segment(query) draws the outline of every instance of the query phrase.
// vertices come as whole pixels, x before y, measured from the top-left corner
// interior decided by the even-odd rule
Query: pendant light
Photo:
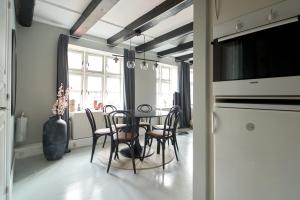
[[[133,54],[133,51],[131,49],[131,38],[130,41],[130,49],[128,55],[128,60],[126,64],[127,68],[131,69],[135,68],[135,62]]]
[[[144,39],[144,58],[140,65],[140,68],[143,70],[147,70],[148,68],[148,63],[146,62],[145,55],[145,35],[143,35]]]

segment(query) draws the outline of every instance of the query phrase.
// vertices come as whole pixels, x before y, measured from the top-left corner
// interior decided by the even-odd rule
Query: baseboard
[[[15,159],[20,159],[34,156],[38,155],[43,154],[43,150],[42,143],[34,143],[36,144],[31,144],[16,148],[15,149]],[[70,149],[74,149],[87,146],[91,146],[92,144],[92,137],[88,137],[90,138],[83,138],[69,141],[69,147]],[[101,144],[102,142],[102,140],[97,143]],[[109,141],[109,138],[108,139]]]

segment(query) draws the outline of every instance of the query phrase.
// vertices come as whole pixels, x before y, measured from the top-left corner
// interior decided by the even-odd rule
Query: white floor
[[[89,163],[91,147],[79,148],[64,156],[61,160],[53,162],[48,162],[41,156],[34,157],[20,160],[16,162],[13,192],[13,200],[151,200],[155,199],[174,200],[192,200],[192,179],[193,175],[192,160],[192,138],[192,134],[187,135],[178,135],[178,141],[180,150],[179,161],[178,163],[175,158],[170,164],[166,165],[165,172],[161,167],[148,170],[139,170],[135,176],[131,170],[111,169],[109,174],[106,173],[106,167],[97,162],[93,163]],[[99,146],[96,151],[96,155],[101,149]]]

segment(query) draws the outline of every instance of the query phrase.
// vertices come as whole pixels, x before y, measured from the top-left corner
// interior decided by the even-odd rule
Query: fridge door
[[[299,200],[300,194],[300,113],[292,111],[259,110],[251,109],[227,108],[216,108],[214,115],[214,200]]]

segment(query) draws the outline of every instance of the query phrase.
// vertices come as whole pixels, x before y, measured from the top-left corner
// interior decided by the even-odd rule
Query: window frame
[[[98,92],[96,91],[88,91],[88,77],[101,77],[102,79],[102,87],[100,91],[102,100],[98,100],[104,104],[107,102],[108,91],[107,90],[107,79],[111,77],[116,78],[120,80],[120,86],[119,84],[120,92],[120,105],[116,106],[121,109],[123,108],[123,103],[122,105],[123,99],[123,69],[122,71],[123,63],[123,59],[119,59],[120,72],[119,74],[107,72],[107,63],[108,65],[107,59],[112,58],[114,57],[108,55],[108,53],[94,52],[97,50],[89,50],[84,48],[76,47],[72,45],[72,47],[69,46],[68,51],[74,52],[78,52],[82,54],[82,62],[81,69],[77,69],[71,68],[70,67],[68,71],[69,75],[80,75],[81,77],[81,85],[80,98],[80,102],[76,102],[76,108],[79,103],[81,108],[92,108],[93,110],[93,106],[89,105],[88,104],[88,95],[92,92]],[[88,57],[89,55],[102,57],[102,69],[101,71],[91,70],[88,69]],[[78,92],[76,89],[74,92]],[[72,90],[69,91],[72,92]]]
[[[173,101],[173,94],[174,92],[178,92],[178,66],[174,65],[170,65],[161,63],[159,63],[158,69],[157,67],[158,72],[156,72],[156,107],[160,109],[168,109],[172,107],[172,103],[168,104],[170,105],[165,106],[161,104],[159,98],[162,98],[162,96],[167,95],[168,95],[170,99],[168,100]],[[163,68],[167,68],[169,72],[169,75],[168,79],[164,79],[163,76],[162,71]],[[165,83],[169,85],[169,92],[166,92],[162,91],[162,84]],[[173,73],[176,73],[177,80],[173,80]],[[174,85],[176,84],[175,90],[173,92]]]

